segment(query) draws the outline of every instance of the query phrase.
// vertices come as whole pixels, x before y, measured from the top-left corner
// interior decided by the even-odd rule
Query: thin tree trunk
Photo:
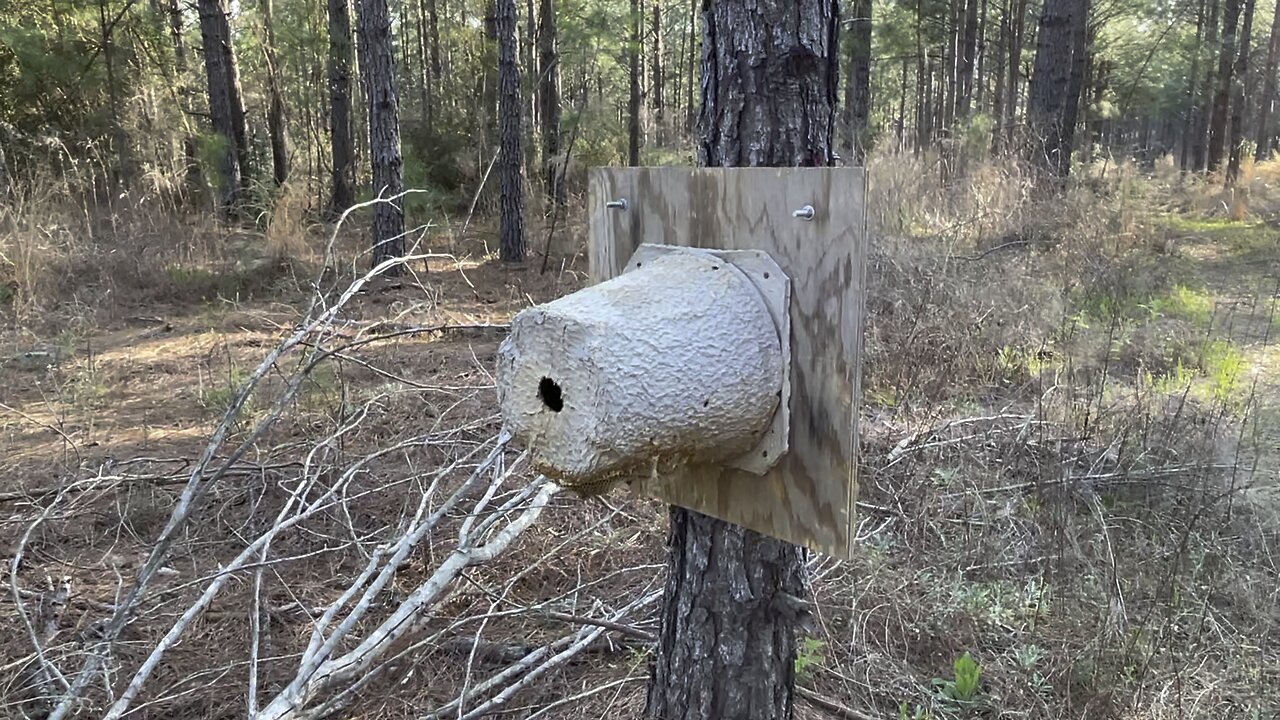
[[[976,62],[978,19],[978,0],[964,0],[963,21],[957,75],[956,116],[959,120],[967,118],[972,107]]]
[[[188,69],[186,44],[183,33],[183,16],[178,0],[168,0],[166,12],[168,16],[168,26],[175,59],[175,78],[180,89],[179,96],[186,98],[190,90],[186,83],[186,74]],[[182,139],[183,156],[185,164],[184,183],[187,192],[195,192],[203,186],[195,136],[187,132]]]
[[[428,52],[428,44],[427,37],[429,29],[425,5],[427,0],[410,0],[413,4],[416,13],[417,29],[416,37],[417,43],[418,77],[420,103],[423,123],[428,132],[432,132],[433,124],[433,113],[432,82]]]
[[[1241,8],[1239,0],[1226,0],[1224,8],[1221,47],[1218,64],[1216,88],[1210,117],[1207,168],[1211,173],[1221,169],[1226,153],[1230,99],[1232,94],[1234,70],[1236,63],[1237,34]]]
[[[355,156],[352,117],[352,87],[351,76],[353,60],[353,49],[349,0],[327,0],[329,41],[328,60],[328,72],[330,111],[330,139],[332,159],[332,193],[328,209],[329,218],[335,219],[355,203]]]
[[[671,509],[667,576],[658,649],[653,665],[644,717],[666,720],[787,720],[792,716],[795,674],[797,610],[807,592],[802,548],[675,506]],[[832,164],[839,57],[837,48],[838,12],[836,0],[724,0],[703,4],[702,95],[697,149],[698,165],[812,167]]]
[[[1225,181],[1228,186],[1234,185],[1239,176],[1243,152],[1245,103],[1248,95],[1245,86],[1248,70],[1253,20],[1256,0],[1244,0],[1245,4],[1243,21],[1239,42],[1239,49],[1233,70],[1233,95],[1230,112],[1228,166]]]
[[[1205,0],[1198,0],[1197,6],[1195,39],[1185,93],[1186,100],[1184,124],[1181,142],[1180,168],[1184,173],[1192,170],[1192,162],[1195,130],[1200,125],[1197,116],[1199,107],[1196,95],[1196,91],[1200,75],[1200,58],[1205,29],[1205,17],[1206,7]]]
[[[112,136],[119,160],[117,165],[112,168],[110,181],[114,185],[118,183],[128,186],[132,173],[131,150],[123,124],[120,109],[119,91],[115,70],[115,58],[113,34],[115,24],[109,24],[107,19],[106,0],[98,0],[99,34],[100,47],[107,75],[108,97],[112,121]]]
[[[230,93],[230,69],[227,64],[230,35],[225,0],[199,0],[197,7],[200,21],[210,118],[213,130],[217,137],[218,201],[219,210],[226,216],[234,215],[241,185],[241,167],[237,159],[237,140],[232,117],[232,99]]]
[[[928,60],[923,43],[923,0],[916,0],[915,9],[915,24],[916,58],[917,63],[916,76],[917,83],[916,92],[916,137],[915,150],[917,155],[927,146],[930,140],[929,123],[929,113],[927,109],[927,96],[929,84]]]
[[[1192,169],[1198,172],[1208,170],[1208,136],[1211,120],[1217,66],[1212,62],[1213,57],[1210,53],[1205,59],[1205,66],[1199,79],[1201,83],[1197,119],[1198,123],[1192,145]],[[1209,0],[1209,16],[1206,26],[1204,43],[1197,48],[1197,58],[1203,57],[1206,52],[1212,53],[1219,48],[1219,24],[1220,0]]]
[[[849,39],[850,48],[848,76],[846,82],[845,113],[846,136],[844,140],[845,150],[851,154],[850,161],[857,166],[864,166],[869,137],[871,56],[872,44],[872,0],[853,0],[850,9],[853,16],[846,19],[847,26],[851,28]]]
[[[694,132],[697,114],[697,109],[694,99],[699,69],[696,59],[698,46],[698,12],[700,0],[690,0],[690,9],[688,33],[689,40],[687,56],[688,76],[685,94],[685,132],[690,134]]]
[[[988,0],[981,0],[978,29],[977,44],[977,62],[975,96],[975,103],[980,113],[986,106],[986,92],[988,72],[987,65],[987,46]]]
[[[665,82],[663,60],[663,39],[661,15],[661,0],[652,0],[651,24],[652,46],[650,55],[651,65],[651,104],[654,114],[654,121],[658,142],[662,143],[665,139]]]
[[[1014,12],[1011,20],[1007,70],[1008,76],[1004,109],[1006,120],[1003,130],[1005,148],[1013,146],[1018,120],[1018,109],[1020,69],[1025,36],[1026,0],[1012,0]]]
[[[993,114],[994,125],[991,148],[993,154],[998,154],[1002,148],[1001,141],[1003,130],[1007,122],[1005,100],[1006,66],[1007,50],[1011,41],[1010,22],[1010,0],[1003,0],[1001,12],[997,45],[997,62],[995,84],[993,91]]]
[[[273,17],[273,0],[263,0],[262,6],[265,41],[263,49],[267,68],[267,79],[269,100],[268,119],[268,126],[273,159],[273,178],[277,187],[283,185],[289,174],[288,142],[284,100],[280,85],[278,61],[275,49],[275,39]]]
[[[628,165],[634,167],[640,164],[639,157],[641,130],[641,86],[640,47],[642,40],[643,17],[640,10],[639,0],[630,0],[630,8],[629,23],[631,31],[628,53],[629,71],[628,116]]]
[[[908,78],[910,67],[909,57],[902,59],[899,87],[899,101],[896,128],[896,150],[902,153],[905,149],[905,121],[906,103],[908,91]]]
[[[523,198],[521,178],[521,116],[520,73],[517,61],[516,18],[516,0],[497,0],[497,14],[500,133],[501,137],[498,168],[500,191],[500,258],[507,262],[522,262],[525,257],[525,244],[523,232]]]
[[[431,81],[440,82],[443,76],[440,48],[438,11],[437,0],[428,0],[428,19],[430,31],[430,45]]]
[[[538,37],[541,73],[539,84],[539,99],[543,153],[545,192],[557,204],[563,204],[566,199],[563,174],[560,170],[561,79],[555,6],[554,0],[540,0],[540,24]]]
[[[373,209],[372,265],[403,256],[405,251],[402,200],[397,197],[402,191],[403,176],[392,36],[392,23],[387,0],[358,0],[359,65],[367,100],[368,130],[373,196],[395,200],[377,203]],[[403,266],[395,265],[388,270],[387,275],[397,275],[403,273]]]
[[[1272,151],[1273,135],[1270,130],[1269,124],[1271,108],[1276,99],[1277,79],[1277,66],[1280,61],[1280,2],[1277,2],[1269,37],[1267,58],[1264,73],[1264,89],[1260,98],[1256,132],[1255,160],[1261,162],[1268,159]]]

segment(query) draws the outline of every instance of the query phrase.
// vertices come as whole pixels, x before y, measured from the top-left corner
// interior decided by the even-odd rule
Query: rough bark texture
[[[629,71],[628,118],[628,166],[639,166],[639,156],[641,129],[641,80],[640,49],[642,30],[644,22],[640,11],[639,0],[631,0],[629,21],[631,33],[628,53]]]
[[[806,590],[803,549],[691,511],[673,507],[668,549],[668,572],[658,650],[652,671],[645,716],[659,719],[778,720],[792,717],[797,622]],[[705,166],[826,166],[831,164],[838,74],[838,12],[835,0],[708,0],[703,4],[702,105],[699,117],[698,162]]]
[[[539,52],[539,64],[542,69],[538,89],[541,127],[540,132],[542,142],[545,191],[555,203],[563,204],[566,198],[563,180],[561,176],[560,145],[561,106],[560,69],[558,50],[558,40],[554,0],[540,0],[539,14],[540,18],[538,38]]]
[[[1221,48],[1218,60],[1216,83],[1208,131],[1207,168],[1211,173],[1220,169],[1226,153],[1227,135],[1227,125],[1236,57],[1237,33],[1241,8],[1240,0],[1226,0],[1224,7]]]
[[[500,146],[498,167],[500,190],[500,257],[505,262],[521,262],[526,257],[522,218],[523,209],[521,175],[521,122],[520,75],[517,61],[516,22],[515,0],[497,0],[496,19],[498,42]]]
[[[1247,93],[1245,88],[1251,45],[1252,26],[1256,0],[1244,0],[1245,6],[1238,52],[1233,67],[1232,96],[1229,127],[1229,137],[1228,166],[1226,174],[1226,184],[1233,185],[1238,178],[1243,153],[1244,131],[1243,125]]]
[[[387,198],[402,193],[402,163],[390,14],[387,0],[359,0],[359,49],[360,69],[368,103],[368,126],[373,195]],[[392,202],[377,203],[373,209],[372,265],[404,255],[404,219],[400,198]],[[388,274],[400,274],[402,266],[394,266]]]
[[[241,185],[241,167],[238,161],[237,139],[232,117],[232,104],[229,60],[230,54],[230,35],[225,0],[199,0],[197,7],[199,15],[206,76],[210,119],[214,133],[218,136],[218,207],[225,214],[231,214],[238,199]]]
[[[849,38],[850,49],[849,70],[846,86],[845,110],[847,135],[845,142],[847,151],[851,153],[851,163],[861,166],[865,164],[868,138],[870,110],[870,89],[872,34],[872,0],[853,0],[850,9],[852,17],[846,19],[851,30]]]
[[[330,104],[330,132],[332,160],[332,194],[328,211],[334,219],[354,203],[355,191],[355,159],[352,124],[352,92],[351,73],[353,54],[349,0],[328,0],[328,25],[329,39],[328,72]]]
[[[995,75],[995,84],[992,95],[994,128],[992,140],[992,153],[997,153],[1001,150],[1003,129],[1008,121],[1006,116],[1005,89],[1007,70],[1006,59],[1011,40],[1010,14],[1012,3],[1008,0],[1004,0],[1000,13],[999,30],[995,51],[997,64]]]
[[[277,186],[283,185],[289,173],[288,141],[284,102],[279,80],[279,71],[275,49],[275,39],[273,17],[273,0],[264,0],[262,4],[263,19],[265,35],[264,53],[267,64],[267,76],[269,100],[268,117],[268,125],[273,161],[273,180]]]
[[[428,129],[432,127],[433,100],[432,95],[432,79],[430,75],[430,64],[427,51],[428,43],[426,37],[429,29],[425,4],[425,0],[414,0],[413,4],[416,14],[416,37],[417,49],[419,95],[422,117],[424,124]]]
[[[1012,146],[1018,119],[1018,107],[1020,71],[1025,36],[1026,0],[1012,0],[1013,12],[1010,22],[1010,41],[1008,49],[1008,62],[1007,67],[1008,77],[1005,89],[1006,93],[1005,106],[1005,123],[1002,129],[1005,148]]]
[[[1045,0],[1039,22],[1036,53],[1028,100],[1027,116],[1030,135],[1029,152],[1032,163],[1044,172],[1059,175],[1065,174],[1064,169],[1068,167],[1070,150],[1065,125],[1072,76],[1077,14],[1081,11],[1082,0]]]
[[[1089,24],[1088,20],[1091,4],[1091,0],[1078,0],[1075,12],[1072,17],[1072,61],[1066,95],[1064,101],[1062,127],[1062,148],[1058,156],[1057,175],[1064,176],[1069,174],[1072,157],[1075,147],[1075,135],[1081,104],[1081,99],[1089,73],[1090,57]]]
[[[1255,159],[1260,162],[1269,158],[1272,151],[1274,137],[1269,128],[1271,106],[1276,101],[1277,77],[1277,66],[1280,61],[1280,3],[1277,3],[1270,32],[1269,44],[1264,74],[1264,88],[1260,98],[1256,134]]]

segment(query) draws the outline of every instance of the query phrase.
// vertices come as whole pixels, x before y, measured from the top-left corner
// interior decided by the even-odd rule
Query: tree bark
[[[554,0],[540,0],[540,24],[538,38],[541,73],[539,84],[539,96],[545,191],[556,204],[563,204],[566,199],[563,174],[560,170],[561,80],[555,6]]]
[[[198,5],[211,125],[217,138],[218,207],[223,216],[234,216],[242,182],[236,133],[234,129],[230,78],[231,70],[227,63],[230,52],[230,33],[227,19],[228,11],[224,0],[199,0]]]
[[[507,262],[522,262],[526,256],[522,222],[523,202],[521,176],[521,119],[520,74],[517,60],[516,21],[516,0],[498,0],[496,11],[498,46],[500,142],[499,161],[500,207],[500,259]]]
[[[995,85],[993,91],[993,128],[991,149],[993,154],[998,154],[1001,149],[1001,139],[1004,128],[1007,122],[1005,104],[1006,63],[1007,51],[1011,42],[1010,21],[1010,10],[1012,3],[1008,0],[1003,0],[1000,12],[999,32],[997,42],[997,65],[995,75]]]
[[[373,196],[397,199],[376,203],[373,208],[372,266],[376,266],[384,261],[403,256],[405,251],[402,200],[397,197],[403,190],[401,147],[398,120],[398,98],[396,90],[391,18],[387,0],[358,0],[358,46],[360,70],[367,102],[368,130]],[[403,272],[403,265],[394,265],[385,274],[398,275]]]
[[[1062,149],[1059,156],[1058,176],[1065,176],[1069,175],[1072,157],[1075,147],[1075,136],[1081,105],[1082,94],[1088,78],[1090,66],[1089,14],[1092,0],[1077,0],[1076,10],[1072,18],[1072,62],[1063,112],[1062,129]]]
[[[665,138],[665,77],[663,61],[663,38],[661,16],[661,0],[652,0],[652,20],[651,24],[652,46],[650,55],[651,65],[651,104],[654,114],[654,121],[658,142],[663,142]]]
[[[851,154],[851,162],[858,166],[864,166],[869,138],[871,54],[872,46],[872,0],[853,0],[850,9],[853,17],[847,19],[851,31],[849,40],[850,50],[845,102],[846,126],[845,150]]]
[[[417,48],[419,94],[423,125],[431,132],[433,121],[432,77],[431,77],[427,37],[429,29],[425,4],[426,0],[412,0],[415,9],[417,30],[416,36]]]
[[[275,40],[273,16],[273,0],[263,0],[262,7],[265,38],[263,50],[267,68],[267,79],[269,99],[268,125],[273,161],[273,178],[277,187],[283,185],[289,174],[288,138],[283,95],[280,86],[278,62],[275,46]]]
[[[630,0],[630,13],[629,17],[630,33],[628,54],[629,72],[628,116],[628,165],[634,167],[640,164],[639,157],[641,130],[641,87],[640,46],[642,39],[643,18],[640,11],[639,0]]]
[[[1197,125],[1194,131],[1191,150],[1192,154],[1191,166],[1194,171],[1203,171],[1207,169],[1208,161],[1208,146],[1207,142],[1214,98],[1214,91],[1217,69],[1210,54],[1205,60],[1203,73],[1196,79],[1200,83],[1199,102],[1197,113]],[[1207,49],[1211,54],[1219,45],[1219,26],[1220,0],[1209,0],[1209,16],[1205,26],[1205,41],[1197,47],[1197,59],[1203,58]]]
[[[1076,21],[1082,10],[1082,0],[1045,0],[1039,22],[1036,53],[1028,100],[1029,151],[1032,164],[1044,172],[1063,177],[1069,167],[1070,141],[1066,125],[1074,68],[1073,61],[1076,42]]]
[[[803,549],[682,508],[671,508],[668,550],[668,570],[657,655],[652,670],[644,717],[666,720],[785,720],[792,717],[797,628],[806,591]],[[838,12],[836,0],[725,0],[703,3],[702,88],[697,147],[699,166],[828,166],[832,163],[839,57],[837,48]]]
[[[355,203],[355,158],[352,119],[352,92],[351,73],[353,49],[349,0],[328,0],[328,31],[329,35],[328,70],[330,109],[330,139],[332,158],[332,193],[328,210],[331,219],[335,219]]]
[[[1185,93],[1186,101],[1184,124],[1181,141],[1180,168],[1183,172],[1191,171],[1192,167],[1193,148],[1195,132],[1199,124],[1197,114],[1199,109],[1196,94],[1200,73],[1199,65],[1205,29],[1205,17],[1206,7],[1205,0],[1198,0],[1197,6],[1195,40]]]
[[[956,107],[955,113],[958,119],[967,119],[972,107],[976,65],[978,18],[978,0],[966,0],[964,4],[962,37],[958,59]]]
[[[1010,41],[1008,49],[1008,58],[1005,109],[1006,122],[1003,128],[1004,144],[1006,148],[1012,146],[1018,123],[1018,101],[1020,93],[1019,84],[1022,55],[1025,38],[1026,0],[1010,0],[1014,8],[1010,29]]]
[[[180,88],[179,96],[187,98],[190,90],[185,81],[187,70],[187,50],[183,32],[183,16],[178,0],[169,0],[166,11],[168,18],[168,26],[175,59],[175,76]],[[190,132],[184,134],[182,143],[185,166],[185,187],[188,192],[194,192],[202,187],[202,181],[196,139]]]
[[[1223,16],[1222,40],[1218,63],[1216,85],[1210,119],[1207,164],[1207,168],[1211,173],[1221,169],[1226,150],[1230,101],[1233,85],[1233,79],[1236,60],[1237,33],[1241,9],[1240,0],[1226,0]]]
[[[1262,162],[1270,157],[1274,135],[1270,132],[1269,124],[1271,108],[1276,99],[1277,81],[1277,66],[1280,61],[1280,3],[1277,3],[1270,32],[1267,57],[1264,74],[1264,89],[1260,98],[1256,132],[1255,161]]]
[[[1243,123],[1247,93],[1245,87],[1251,44],[1252,27],[1256,0],[1244,0],[1245,4],[1243,21],[1239,42],[1239,49],[1233,69],[1233,94],[1230,112],[1228,166],[1225,181],[1228,186],[1232,186],[1238,180],[1243,152],[1244,132]]]

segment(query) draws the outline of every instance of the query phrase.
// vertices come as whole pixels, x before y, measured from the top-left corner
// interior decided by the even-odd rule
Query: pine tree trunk
[[[1011,29],[1008,57],[1005,108],[1006,123],[1003,128],[1005,148],[1013,146],[1018,122],[1018,102],[1020,94],[1019,80],[1021,76],[1022,53],[1025,40],[1026,0],[1012,0],[1014,11],[1011,20]]]
[[[268,125],[273,161],[273,178],[277,187],[283,185],[289,175],[288,139],[283,96],[280,86],[278,61],[275,49],[275,39],[273,17],[273,0],[263,0],[262,7],[265,36],[264,53],[267,65],[267,78],[269,99],[268,118]]]
[[[425,0],[412,0],[416,14],[417,28],[416,38],[417,42],[417,49],[419,95],[421,107],[422,121],[428,132],[433,132],[433,113],[432,82],[429,64],[428,47],[427,37],[429,30],[425,4]]]
[[[657,654],[653,666],[644,717],[666,720],[786,720],[792,716],[797,622],[807,593],[803,549],[682,508],[671,508],[668,553],[668,571]],[[725,0],[703,4],[702,105],[699,117],[698,164],[702,166],[758,166],[810,167],[831,165],[839,58],[837,47],[838,19],[836,0]]]
[[[225,0],[199,0],[198,5],[211,125],[218,141],[218,207],[225,216],[234,215],[242,182],[240,165],[237,158],[237,139],[233,121],[230,74],[228,64],[230,35]]]
[[[930,132],[928,128],[930,114],[927,108],[928,87],[930,83],[929,78],[928,60],[923,41],[923,0],[916,0],[915,10],[916,72],[916,132],[915,151],[917,155],[927,146],[930,140]]]
[[[1229,136],[1228,167],[1225,180],[1228,186],[1234,185],[1239,176],[1243,150],[1244,134],[1243,125],[1247,93],[1245,88],[1251,44],[1252,27],[1256,0],[1244,0],[1245,4],[1243,20],[1238,52],[1233,69],[1233,89],[1230,115]]]
[[[1064,177],[1069,174],[1073,152],[1075,148],[1075,135],[1083,91],[1089,74],[1089,25],[1088,18],[1091,5],[1090,0],[1078,0],[1072,19],[1072,60],[1066,96],[1064,100],[1062,127],[1062,149],[1059,155],[1058,175]]]
[[[1074,68],[1073,61],[1076,33],[1076,19],[1081,10],[1081,0],[1045,0],[1039,22],[1036,53],[1029,94],[1027,116],[1030,135],[1029,150],[1031,163],[1043,172],[1061,176],[1069,165],[1070,146],[1065,123],[1070,101],[1069,96]]]
[[[1192,170],[1194,138],[1199,122],[1197,115],[1199,109],[1196,94],[1200,73],[1199,67],[1205,28],[1205,0],[1198,0],[1197,7],[1195,40],[1185,93],[1186,100],[1184,124],[1181,141],[1180,168],[1184,173]]]
[[[522,262],[526,256],[522,222],[523,202],[521,176],[521,118],[520,75],[517,60],[516,19],[516,0],[498,0],[496,11],[498,42],[500,145],[498,167],[500,191],[500,258],[507,262]]]
[[[628,116],[628,165],[634,167],[640,164],[639,157],[641,130],[641,84],[640,49],[643,21],[638,0],[630,0],[629,24],[631,29],[628,53],[629,73]]]
[[[688,35],[690,39],[687,55],[688,76],[685,88],[685,132],[691,135],[695,129],[697,113],[697,108],[694,99],[698,76],[698,64],[696,60],[698,45],[698,11],[700,0],[690,0],[690,9]]]
[[[247,127],[247,118],[238,66],[230,33],[228,28],[228,41],[222,46],[225,55],[224,62],[227,69],[228,95],[230,101],[232,125],[236,141],[237,160],[241,177],[242,190],[248,187],[252,174],[252,164]]]
[[[853,0],[850,9],[853,17],[845,19],[851,30],[849,40],[850,47],[849,70],[846,85],[845,109],[847,134],[845,140],[846,151],[851,153],[851,162],[858,166],[864,166],[869,138],[871,54],[872,46],[872,0]]]
[[[1221,169],[1226,153],[1230,99],[1233,87],[1233,79],[1236,60],[1237,33],[1241,9],[1240,0],[1226,0],[1223,17],[1221,50],[1219,56],[1215,91],[1209,126],[1207,168],[1211,173]]]
[[[963,32],[959,57],[958,84],[956,103],[956,116],[960,119],[967,119],[972,107],[976,65],[978,18],[978,0],[967,0],[964,4],[964,13]]]
[[[185,81],[187,70],[187,50],[183,32],[183,20],[181,7],[178,0],[169,0],[166,11],[168,18],[168,26],[175,59],[175,73],[181,97],[187,98],[190,90]],[[187,192],[195,192],[203,186],[196,141],[193,135],[185,133],[182,142],[185,167],[185,178],[184,185]]]
[[[1196,171],[1208,170],[1208,146],[1207,142],[1214,98],[1214,91],[1217,69],[1210,54],[1205,60],[1205,67],[1200,78],[1200,100],[1197,113],[1198,122],[1192,144],[1192,169]],[[1209,17],[1206,25],[1204,42],[1197,49],[1197,58],[1203,57],[1206,51],[1212,53],[1218,49],[1219,39],[1219,24],[1220,0],[1209,0]]]
[[[366,91],[368,132],[372,178],[372,193],[375,197],[390,198],[400,195],[403,189],[401,147],[398,120],[398,99],[396,90],[391,18],[387,0],[358,0],[358,47],[361,78]],[[402,200],[397,197],[394,201],[376,203],[373,208],[372,266],[403,255],[405,250]],[[385,274],[398,276],[403,270],[402,265],[394,265]]]
[[[540,0],[540,25],[538,37],[541,73],[539,84],[539,98],[543,155],[545,192],[556,204],[563,204],[567,198],[562,174],[560,169],[561,79],[555,6],[554,0]]]
[[[355,203],[355,158],[352,117],[352,92],[351,71],[353,60],[353,49],[349,0],[327,0],[329,37],[328,70],[330,109],[330,139],[332,159],[332,193],[327,213],[334,220]]]
[[[1004,127],[1007,122],[1005,104],[1006,62],[1007,50],[1011,41],[1010,34],[1010,0],[1004,0],[1000,13],[999,33],[996,46],[997,65],[995,75],[995,85],[993,91],[993,109],[992,113],[994,124],[991,149],[993,154],[998,154],[1002,148],[1001,139]]]
[[[1255,160],[1260,162],[1270,158],[1274,136],[1270,130],[1269,124],[1271,108],[1276,99],[1277,81],[1277,66],[1280,61],[1280,3],[1277,3],[1270,32],[1268,50],[1264,74],[1264,89],[1260,98],[1256,132]]]
[[[651,24],[652,46],[650,55],[651,65],[651,104],[654,114],[654,121],[658,143],[665,142],[665,82],[663,62],[663,39],[661,16],[661,0],[652,0],[652,20]]]

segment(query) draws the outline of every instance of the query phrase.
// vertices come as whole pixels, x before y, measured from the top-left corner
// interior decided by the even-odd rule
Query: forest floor
[[[1210,214],[1150,211],[1137,218],[1141,238],[1105,259],[1107,268],[1065,290],[1043,277],[1079,259],[1056,245],[991,236],[958,242],[936,234],[880,240],[871,262],[858,559],[812,559],[816,627],[801,643],[798,717],[1264,718],[1280,713],[1280,566],[1275,559],[1280,530],[1280,293],[1280,230],[1262,221],[1231,223]],[[0,716],[32,714],[32,647],[14,598],[31,613],[69,577],[69,609],[54,618],[45,651],[69,673],[78,668],[96,620],[118,599],[166,521],[191,468],[249,372],[298,323],[320,269],[316,263],[274,261],[253,250],[254,236],[221,235],[215,263],[168,263],[136,283],[51,274],[59,302],[24,312],[9,308],[0,341],[0,558],[13,572],[0,604]],[[343,439],[342,454],[388,447],[424,426],[457,430],[460,443],[475,444],[499,431],[489,370],[511,314],[581,287],[586,256],[567,252],[547,273],[503,266],[485,252],[493,228],[479,223],[464,236],[427,238],[430,248],[453,256],[428,260],[430,271],[379,283],[353,301],[339,318],[339,339],[379,338],[314,371],[278,423],[213,491],[169,563],[157,599],[118,650],[125,670],[137,664],[199,585],[239,547],[234,543],[311,449],[362,410],[368,417]],[[392,676],[362,691],[346,717],[420,717],[519,655],[561,636],[578,616],[611,613],[627,600],[661,587],[666,512],[657,502],[621,493],[599,501],[560,496],[508,554],[473,572],[437,613],[431,626],[521,603],[540,612],[490,621],[396,661]],[[249,583],[242,581],[207,611],[153,679],[140,717],[243,717]],[[649,612],[549,674],[503,709],[515,717],[596,718],[639,713],[656,613]],[[263,695],[291,676],[309,620],[299,608],[325,606],[361,566],[317,531],[290,546],[303,561],[278,567],[270,615],[273,658],[263,661]],[[395,528],[406,502],[391,492],[342,521],[373,536]],[[371,482],[414,474],[451,456],[445,450],[372,469]],[[966,651],[982,665],[981,687],[967,694],[951,664]],[[395,582],[410,590],[435,561],[435,539]],[[256,396],[231,432],[241,436],[271,408]],[[83,503],[65,496],[88,479],[96,483]],[[205,233],[166,227],[156,236]],[[956,261],[976,246],[978,261]]]

